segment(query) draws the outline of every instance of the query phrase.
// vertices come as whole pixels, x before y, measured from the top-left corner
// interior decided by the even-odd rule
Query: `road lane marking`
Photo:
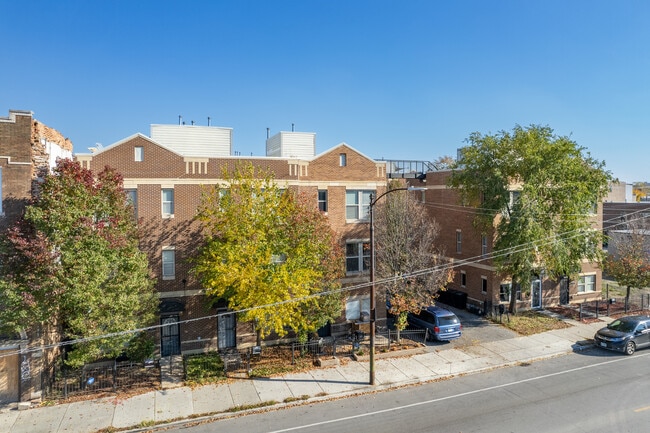
[[[507,387],[549,378],[605,365],[612,364],[633,359],[630,357],[624,357],[585,366],[573,368],[568,370],[552,373],[520,380],[508,383],[497,385],[439,398],[381,410],[339,418],[315,423],[307,424],[269,432],[270,433],[281,433],[295,431],[351,420],[357,419],[400,410],[410,408],[437,403],[444,401],[484,392],[506,388]],[[650,356],[650,352],[645,354],[636,354],[635,358]],[[641,409],[646,409],[650,410],[650,407]],[[635,412],[641,410],[637,409]]]
[[[635,413],[641,412],[645,411],[650,410],[650,406],[646,406],[646,407],[639,408],[634,410]]]

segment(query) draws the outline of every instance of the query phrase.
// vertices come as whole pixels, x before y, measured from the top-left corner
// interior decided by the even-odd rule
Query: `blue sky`
[[[535,1],[394,1],[374,0],[228,1],[102,0],[66,1],[0,0],[0,38],[2,42],[0,76],[0,116],[7,116],[9,109],[32,110],[38,119],[71,139],[78,154],[100,142],[104,147],[139,131],[148,135],[150,123],[177,124],[179,114],[187,123],[208,124],[233,128],[234,149],[244,155],[263,155],[267,127],[273,133],[292,130],[316,133],[317,153],[344,142],[373,158],[428,160],[454,154],[472,132],[493,133],[518,125],[547,124],[559,135],[568,135],[605,164],[614,175],[625,182],[649,180],[650,108],[650,1],[551,0]]]

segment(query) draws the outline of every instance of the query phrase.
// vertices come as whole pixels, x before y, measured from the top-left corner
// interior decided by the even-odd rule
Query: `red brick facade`
[[[0,212],[0,230],[12,225],[23,213],[25,206],[37,189],[37,181],[42,172],[49,169],[57,155],[71,157],[72,143],[57,131],[33,119],[32,112],[11,110],[8,117],[0,117],[0,179],[1,183]]]
[[[218,336],[220,332],[216,314],[227,310],[209,305],[200,284],[190,272],[191,265],[188,261],[196,252],[201,240],[200,227],[193,219],[200,202],[203,186],[224,182],[223,169],[231,170],[242,161],[273,172],[276,181],[280,186],[311,194],[314,198],[314,207],[318,206],[318,190],[327,191],[327,218],[344,245],[346,239],[368,241],[369,229],[367,221],[346,221],[346,191],[354,190],[371,191],[375,194],[383,192],[387,185],[385,163],[371,160],[347,145],[342,144],[310,160],[274,157],[233,157],[207,158],[185,157],[164,147],[143,135],[137,134],[89,155],[77,155],[77,160],[85,167],[97,172],[107,165],[118,170],[124,177],[124,189],[137,191],[137,214],[143,231],[142,248],[148,255],[152,272],[157,279],[157,287],[162,303],[161,317],[176,316],[180,322],[180,351],[187,353],[220,347]],[[237,323],[235,334],[237,348],[255,344],[255,333],[250,323]],[[173,276],[163,276],[162,250],[174,250],[175,266]],[[162,189],[173,189],[173,216],[162,216]],[[344,286],[368,281],[368,272],[350,273],[343,281]],[[350,296],[354,297],[369,297],[366,289]],[[136,161],[136,146],[141,151],[142,161]],[[378,319],[385,316],[385,312],[378,310]],[[160,338],[161,351],[165,342]]]
[[[451,171],[428,172],[425,181],[418,186],[426,186],[426,204],[432,219],[436,220],[440,226],[439,239],[447,257],[451,259],[455,267],[455,279],[447,288],[467,293],[468,308],[488,312],[500,304],[507,304],[507,300],[500,296],[501,285],[510,282],[509,276],[497,275],[490,256],[493,252],[493,233],[481,233],[472,224],[476,214],[476,208],[462,206],[457,193],[446,185]],[[561,304],[561,283],[542,276],[543,281],[539,298],[533,299],[533,287],[529,290],[522,290],[520,308],[529,308]],[[601,298],[600,290],[602,278],[602,272],[595,264],[584,262],[580,276],[595,276],[595,290],[579,293],[577,281],[568,281],[568,295],[564,300],[573,303]],[[597,228],[602,226],[602,205],[600,205],[594,224]]]

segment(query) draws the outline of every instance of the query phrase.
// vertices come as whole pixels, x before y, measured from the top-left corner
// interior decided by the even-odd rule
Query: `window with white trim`
[[[125,192],[127,197],[127,201],[133,208],[134,212],[134,216],[137,220],[138,214],[138,206],[137,193],[137,189],[126,189]]]
[[[142,162],[144,159],[144,148],[141,146],[135,146],[134,149],[134,160],[137,162]]]
[[[503,302],[509,302],[510,300],[511,284],[509,283],[502,283],[500,286],[499,296],[499,300]]]
[[[346,320],[358,320],[362,318],[362,312],[363,312],[369,315],[370,311],[370,300],[369,295],[365,297],[353,298],[349,298],[346,302],[346,310],[345,314]]]
[[[346,274],[365,272],[369,270],[370,262],[370,243],[367,241],[348,241],[346,244]]]
[[[364,220],[368,218],[370,208],[371,198],[375,192],[371,190],[346,190],[346,220]]]
[[[481,293],[483,294],[487,294],[488,282],[487,278],[486,276],[482,276],[481,279]]]
[[[163,280],[168,280],[175,279],[175,247],[163,247],[162,254],[162,276]]]
[[[487,255],[488,251],[488,242],[487,237],[486,235],[482,235],[481,240],[481,253],[483,256]]]
[[[343,167],[347,166],[347,157],[346,153],[340,153],[339,156],[339,164],[342,168]]]
[[[174,213],[174,188],[162,188],[162,216],[165,218],[173,217]]]
[[[583,275],[579,277],[578,284],[578,290],[577,288],[578,293],[593,292],[596,290],[596,277],[595,273],[590,275]]]
[[[456,253],[462,253],[462,231],[460,230],[456,230]]]
[[[318,190],[318,207],[321,212],[328,212],[328,191],[326,190]]]
[[[510,302],[512,290],[512,285],[509,281],[508,283],[501,283],[500,288],[499,296],[499,300],[505,302]],[[516,293],[516,299],[517,301],[521,301],[521,292],[519,289]]]
[[[521,196],[521,191],[515,190],[511,191],[509,191],[509,206],[511,210],[519,201]]]
[[[461,287],[466,287],[467,279],[466,273],[465,271],[461,271],[460,274],[460,283]]]

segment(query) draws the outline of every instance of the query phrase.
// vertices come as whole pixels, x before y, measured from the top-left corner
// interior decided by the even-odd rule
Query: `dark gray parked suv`
[[[438,341],[445,341],[459,338],[462,334],[462,326],[457,316],[451,311],[435,306],[431,306],[422,310],[418,315],[409,313],[407,319],[409,324],[416,327],[429,330],[429,336]]]
[[[630,356],[638,349],[650,346],[650,316],[629,316],[617,319],[598,331],[594,337],[595,345],[604,348],[623,352]]]

